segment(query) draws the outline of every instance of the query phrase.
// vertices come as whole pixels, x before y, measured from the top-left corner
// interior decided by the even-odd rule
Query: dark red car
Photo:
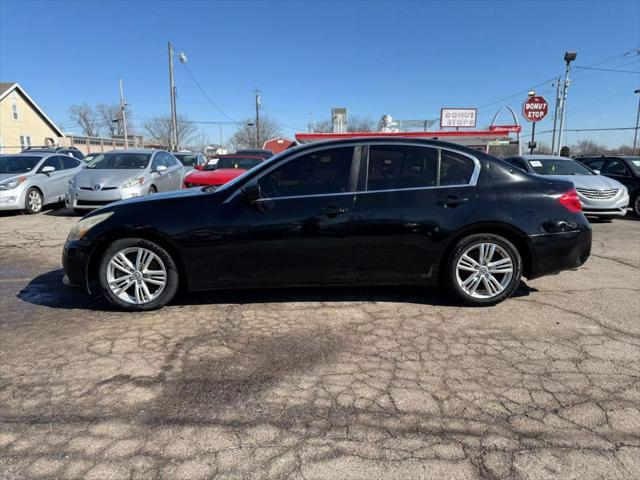
[[[195,166],[196,169],[185,176],[184,181],[184,187],[188,188],[206,186],[219,186],[224,184],[241,175],[248,170],[256,166],[265,160],[260,156],[240,155],[219,155],[209,160],[207,164],[203,166]]]

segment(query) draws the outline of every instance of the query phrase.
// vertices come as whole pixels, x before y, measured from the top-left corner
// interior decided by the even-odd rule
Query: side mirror
[[[204,169],[204,165],[198,164],[194,166],[195,171],[196,170],[201,171]]]
[[[44,166],[40,171],[40,173],[48,174],[55,171],[55,167],[48,165],[50,166]]]
[[[158,165],[155,170],[157,173],[161,173],[167,171],[167,167],[164,165]]]
[[[261,198],[261,190],[259,184],[256,182],[251,182],[246,185],[241,189],[241,193],[245,199],[251,203],[255,202]]]
[[[600,170],[593,170],[596,175],[600,175],[601,174]]]

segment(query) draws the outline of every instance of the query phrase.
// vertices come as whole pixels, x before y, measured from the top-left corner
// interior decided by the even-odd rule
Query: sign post
[[[528,145],[531,153],[532,154],[537,145],[535,141],[535,131],[536,123],[544,119],[548,113],[548,103],[543,97],[535,95],[533,91],[529,93],[529,98],[523,103],[523,115],[527,121],[532,122],[532,138]]]

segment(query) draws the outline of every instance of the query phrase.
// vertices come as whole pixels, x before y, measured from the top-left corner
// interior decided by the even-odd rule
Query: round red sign
[[[548,103],[543,97],[539,96],[532,96],[527,99],[523,105],[523,117],[530,122],[536,122],[540,121],[546,117],[548,113]]]

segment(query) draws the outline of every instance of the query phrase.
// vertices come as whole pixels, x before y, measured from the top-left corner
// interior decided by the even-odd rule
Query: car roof
[[[104,154],[115,153],[144,153],[153,154],[153,153],[162,151],[166,152],[165,150],[157,149],[114,149],[116,150],[112,150],[105,152],[100,152]]]
[[[264,160],[264,158],[260,156],[256,155],[246,154],[224,154],[220,155],[216,155],[211,158],[253,158],[257,159]]]
[[[57,152],[41,151],[31,151],[27,152],[23,152],[14,154],[4,154],[0,155],[0,156],[4,157],[5,156],[26,156],[39,157],[43,157],[51,155],[52,153],[56,153]]]

